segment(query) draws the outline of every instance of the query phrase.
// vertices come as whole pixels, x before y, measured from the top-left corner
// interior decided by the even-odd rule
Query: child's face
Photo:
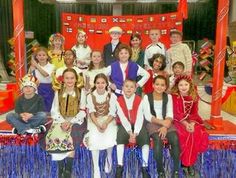
[[[126,49],[121,49],[121,50],[118,55],[120,61],[123,62],[127,62],[129,59],[130,55],[128,50]]]
[[[61,47],[62,45],[62,40],[59,38],[54,38],[53,43],[54,46],[57,47]]]
[[[180,65],[176,64],[173,68],[173,72],[175,76],[181,75],[184,71],[184,68]]]
[[[74,56],[72,51],[66,51],[64,56],[64,60],[66,65],[70,65],[74,63]]]
[[[86,36],[84,34],[80,33],[79,33],[77,37],[77,40],[79,44],[84,44],[86,40]]]
[[[179,80],[178,87],[179,93],[184,96],[188,95],[189,89],[190,89],[190,85],[189,82],[188,82],[185,80],[181,80],[180,82]]]
[[[121,38],[121,33],[117,32],[111,32],[110,35],[111,39],[114,40],[119,40],[120,36]]]
[[[123,86],[123,91],[125,96],[129,98],[130,97],[136,92],[136,86],[135,82],[129,81],[125,81],[124,85]]]
[[[158,42],[160,37],[160,31],[158,30],[150,30],[149,36],[152,42]]]
[[[153,82],[153,86],[154,92],[155,92],[159,94],[160,94],[166,91],[167,85],[166,86],[166,81],[162,79],[158,79],[160,78],[156,79],[154,83]]]
[[[156,70],[160,70],[160,68],[161,68],[163,63],[163,59],[161,58],[156,58],[153,63],[153,69]]]
[[[46,52],[44,51],[39,51],[36,55],[36,59],[37,59],[39,63],[43,63],[47,62],[48,56]]]
[[[141,40],[139,38],[135,37],[131,40],[130,44],[131,42],[131,47],[137,48],[140,47],[141,43]]]
[[[64,83],[66,87],[74,87],[76,82],[76,77],[74,73],[70,71],[68,71],[64,73],[63,78]]]
[[[107,84],[105,79],[103,78],[98,78],[95,83],[95,86],[98,92],[104,92],[106,89]]]
[[[174,44],[175,44],[181,41],[182,39],[181,35],[177,34],[172,34],[170,38],[170,39],[173,45]]]
[[[31,95],[35,93],[35,88],[34,88],[31,86],[27,86],[23,87],[22,91],[24,95],[30,96]]]
[[[102,56],[100,52],[96,51],[94,51],[91,56],[91,61],[92,59],[93,64],[99,64],[102,60]]]

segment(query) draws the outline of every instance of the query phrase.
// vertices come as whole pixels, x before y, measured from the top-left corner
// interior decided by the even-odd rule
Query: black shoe
[[[142,167],[142,177],[145,178],[150,178],[147,167]]]
[[[41,132],[41,133],[45,133],[46,131],[46,127],[44,125],[40,125],[39,128]]]
[[[117,166],[116,171],[116,178],[122,178],[123,170],[123,166]]]
[[[172,178],[179,178],[179,172],[178,171],[174,171],[172,174]]]
[[[181,166],[183,170],[184,175],[187,176],[188,176],[188,167],[183,165],[182,163]]]
[[[158,172],[158,178],[165,178],[165,173],[163,172]]]
[[[188,169],[188,173],[190,176],[194,176],[195,175],[195,171],[194,166],[189,166]]]
[[[14,127],[12,130],[12,134],[18,134],[18,132],[16,128]]]

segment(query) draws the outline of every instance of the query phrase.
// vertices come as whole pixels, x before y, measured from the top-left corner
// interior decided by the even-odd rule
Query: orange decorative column
[[[223,120],[221,115],[222,95],[222,91],[224,76],[225,59],[226,47],[226,36],[228,28],[228,18],[229,4],[229,0],[219,0],[218,3],[217,22],[216,37],[216,41],[214,59],[213,80],[212,102],[211,111],[211,115],[210,122],[218,129],[223,129]]]
[[[24,14],[23,10],[24,0],[12,0],[13,12],[13,17],[14,35],[14,47],[15,55],[16,69],[15,74],[16,72],[16,81],[19,82],[19,79],[23,77],[25,74],[26,73],[25,68],[25,42],[24,23]]]

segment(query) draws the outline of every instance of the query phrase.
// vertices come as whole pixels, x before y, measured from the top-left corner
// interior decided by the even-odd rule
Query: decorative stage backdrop
[[[114,26],[120,26],[123,30],[123,34],[120,40],[124,43],[129,44],[130,35],[133,33],[140,33],[142,36],[142,46],[145,47],[150,43],[148,32],[151,29],[156,28],[161,30],[161,37],[160,41],[165,44],[168,49],[170,42],[170,31],[176,29],[182,31],[182,25],[183,19],[182,14],[178,12],[173,13],[162,14],[154,15],[144,15],[122,16],[100,16],[88,15],[65,13],[62,14],[62,33],[65,38],[65,48],[68,49],[76,44],[76,35],[78,30],[82,30],[86,32],[88,37],[87,42],[89,46],[93,49],[103,50],[103,46],[110,41],[110,36],[108,32],[109,29]]]

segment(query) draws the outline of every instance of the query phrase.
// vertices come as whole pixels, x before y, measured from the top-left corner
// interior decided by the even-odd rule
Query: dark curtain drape
[[[188,19],[184,21],[183,29],[184,39],[187,40],[194,40],[196,41],[204,38],[208,38],[214,40],[215,36],[216,22],[217,4],[217,0],[209,0],[204,2],[188,3]],[[177,3],[168,3],[170,4],[162,3],[151,3],[147,4],[129,4],[123,5],[123,14],[125,15],[136,14],[134,15],[155,14],[173,12],[177,11]]]
[[[109,3],[107,4],[43,4],[36,0],[24,0],[24,11],[25,31],[32,31],[35,33],[35,37],[41,45],[47,46],[48,39],[51,34],[60,31],[61,27],[61,12],[76,13],[86,14],[101,15],[112,15],[113,5]],[[188,19],[184,21],[184,40],[197,40],[205,38],[214,39],[215,38],[216,18],[217,0],[208,0],[208,1],[193,3],[188,3]],[[7,56],[10,51],[7,41],[13,35],[12,12],[12,7],[11,0],[0,0],[0,46],[2,50],[4,58],[4,62],[8,60]],[[177,7],[177,3],[152,3],[148,4],[126,4],[122,5],[122,11],[124,15],[128,15],[132,14],[136,15],[151,14],[165,13],[172,12],[176,11]]]

